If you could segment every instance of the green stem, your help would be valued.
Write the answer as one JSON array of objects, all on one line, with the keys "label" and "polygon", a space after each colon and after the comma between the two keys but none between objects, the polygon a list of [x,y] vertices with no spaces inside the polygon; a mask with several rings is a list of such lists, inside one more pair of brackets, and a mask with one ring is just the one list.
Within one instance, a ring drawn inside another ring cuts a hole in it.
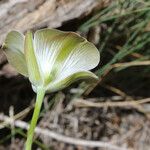
[{"label": "green stem", "polygon": [[34,112],[32,117],[31,124],[28,131],[27,136],[27,140],[25,146],[25,150],[31,150],[32,146],[32,144],[34,132],[37,122],[41,108],[43,100],[45,94],[45,90],[43,89],[39,89],[37,92],[36,102],[35,105]]}]

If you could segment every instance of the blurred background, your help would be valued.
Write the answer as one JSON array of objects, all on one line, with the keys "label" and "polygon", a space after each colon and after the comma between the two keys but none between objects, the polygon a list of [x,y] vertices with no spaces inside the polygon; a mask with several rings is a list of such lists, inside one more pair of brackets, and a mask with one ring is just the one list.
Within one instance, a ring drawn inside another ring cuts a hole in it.
[{"label": "blurred background", "polygon": [[[66,31],[74,31],[87,38],[90,42],[94,43],[99,50],[101,55],[101,63],[93,70],[99,77],[99,81],[96,83],[77,82],[64,90],[53,94],[47,94],[44,100],[42,109],[38,125],[41,131],[46,128],[48,135],[51,130],[57,137],[48,136],[43,133],[37,133],[36,136],[33,149],[56,150],[113,150],[112,144],[120,147],[120,150],[124,148],[128,150],[150,150],[150,56],[150,0],[0,0],[0,46],[9,30],[17,30],[25,33],[28,29],[33,31],[43,28],[55,28]],[[16,121],[23,123],[29,123],[32,115],[34,105],[35,95],[28,80],[19,74],[9,65],[3,52],[0,49],[0,150],[22,150],[26,137],[26,129]],[[86,140],[95,141],[107,142],[110,146],[103,147],[95,146],[91,147],[87,146]],[[73,142],[82,139],[86,141],[84,147]],[[71,137],[72,143],[68,143],[67,137]],[[64,136],[62,140],[59,134]]]}]

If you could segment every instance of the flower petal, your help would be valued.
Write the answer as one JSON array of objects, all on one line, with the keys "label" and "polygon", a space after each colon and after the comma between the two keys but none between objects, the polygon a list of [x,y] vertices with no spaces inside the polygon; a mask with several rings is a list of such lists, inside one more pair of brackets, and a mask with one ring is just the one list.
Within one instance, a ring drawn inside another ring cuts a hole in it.
[{"label": "flower petal", "polygon": [[84,42],[78,43],[78,45],[72,49],[71,50],[68,55],[62,63],[61,61],[62,66],[59,70],[59,72],[56,77],[56,80],[64,78],[76,72],[83,71],[91,70],[91,69],[95,68],[98,64],[100,60],[100,56],[99,52],[95,46],[91,43],[85,40]]},{"label": "flower petal", "polygon": [[28,76],[28,73],[25,59],[23,49],[24,51],[24,35],[23,35],[20,33],[16,31],[12,31],[8,33],[5,40],[4,45],[3,44],[4,51],[10,64],[21,74],[25,76]]},{"label": "flower petal", "polygon": [[82,72],[77,72],[68,76],[65,78],[61,80],[57,80],[53,82],[47,86],[47,92],[54,92],[58,90],[60,90],[72,84],[73,82],[84,79],[85,80],[90,81],[90,83],[94,82],[98,80],[98,77],[93,73],[89,71],[80,71]]},{"label": "flower petal", "polygon": [[[52,67],[55,59],[58,54],[59,48],[61,44],[61,42],[58,42],[58,39],[56,37],[62,35],[63,33],[63,32],[55,30],[56,29],[44,29],[37,31],[34,35],[34,47],[38,65],[40,69],[40,73],[42,78],[43,78],[44,84],[46,84],[51,81],[53,77],[51,73]],[[55,41],[54,39],[55,38]]]},{"label": "flower petal", "polygon": [[39,86],[37,85],[41,86],[42,81],[41,78],[37,62],[35,55],[35,53],[33,45],[33,39],[32,34],[31,32],[27,32],[26,36],[25,37],[25,43],[24,47],[25,51],[25,56],[28,70],[29,78],[33,85]]},{"label": "flower petal", "polygon": [[50,81],[56,80],[60,78],[61,79],[70,75],[76,72],[82,71],[89,70],[95,67],[99,62],[99,53],[95,46],[87,41],[87,40],[72,32],[64,32],[54,29],[44,29],[36,32],[34,38],[34,44],[36,52],[36,56],[40,67],[41,73],[44,78],[46,78],[46,84],[50,83]]}]

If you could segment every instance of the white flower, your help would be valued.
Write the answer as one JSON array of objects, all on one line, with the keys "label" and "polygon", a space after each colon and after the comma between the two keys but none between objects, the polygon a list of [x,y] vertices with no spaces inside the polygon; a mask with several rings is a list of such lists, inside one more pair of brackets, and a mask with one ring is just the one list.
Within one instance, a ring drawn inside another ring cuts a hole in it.
[{"label": "white flower", "polygon": [[9,32],[5,40],[4,45],[4,50],[10,64],[21,74],[29,78],[29,79],[35,92],[39,88],[44,88],[47,92],[51,92],[59,90],[69,85],[73,82],[77,80],[84,79],[97,79],[96,75],[89,71],[97,66],[100,60],[100,56],[99,52],[95,46],[91,43],[77,34],[72,32],[65,32],[54,29],[43,29],[35,32],[33,37],[31,32],[27,32],[25,36],[17,31],[13,31]]}]

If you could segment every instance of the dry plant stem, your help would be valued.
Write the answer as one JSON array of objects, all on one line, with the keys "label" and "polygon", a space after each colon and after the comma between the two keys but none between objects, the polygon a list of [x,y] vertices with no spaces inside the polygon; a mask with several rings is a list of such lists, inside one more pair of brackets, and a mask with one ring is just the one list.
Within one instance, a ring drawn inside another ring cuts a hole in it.
[{"label": "dry plant stem", "polygon": [[40,88],[39,90],[38,88],[36,101],[35,105],[34,112],[32,117],[31,124],[28,131],[27,136],[27,140],[25,146],[25,150],[31,150],[32,148],[32,144],[34,132],[37,122],[41,108],[43,100],[45,94],[45,90],[42,88]]},{"label": "dry plant stem", "polygon": [[[58,141],[59,141],[70,144],[84,146],[93,148],[96,147],[103,148],[109,150],[129,150],[129,149],[118,146],[115,145],[109,142],[98,141],[94,141],[79,139],[70,137],[63,135],[60,134],[53,131],[51,131],[47,129],[43,129],[39,127],[36,127],[35,129],[35,133],[40,134],[41,134],[50,138],[52,138]],[[0,114],[0,120],[6,122],[8,124],[12,124],[13,122],[15,126],[18,127],[22,128],[23,129],[28,129],[29,125],[25,122],[20,120],[14,120],[11,118],[2,114]]]},{"label": "dry plant stem", "polygon": [[129,106],[136,107],[138,105],[150,102],[150,98],[147,98],[143,99],[135,101],[133,99],[133,101],[117,102],[93,102],[86,100],[79,99],[75,100],[74,106],[75,105],[77,107],[93,107],[97,108],[110,107],[122,107]]},{"label": "dry plant stem", "polygon": [[[33,104],[23,110],[17,114],[13,116],[13,118],[14,120],[19,119],[23,119],[30,111],[33,107]],[[1,129],[7,126],[7,123],[6,122],[2,122],[1,124],[0,122],[0,129]]]},{"label": "dry plant stem", "polygon": [[143,66],[150,65],[150,61],[140,61],[142,62],[138,61],[134,61],[136,62],[131,62],[121,63],[117,63],[112,65],[113,68],[124,67],[128,67],[137,66],[141,66],[145,65]]}]

